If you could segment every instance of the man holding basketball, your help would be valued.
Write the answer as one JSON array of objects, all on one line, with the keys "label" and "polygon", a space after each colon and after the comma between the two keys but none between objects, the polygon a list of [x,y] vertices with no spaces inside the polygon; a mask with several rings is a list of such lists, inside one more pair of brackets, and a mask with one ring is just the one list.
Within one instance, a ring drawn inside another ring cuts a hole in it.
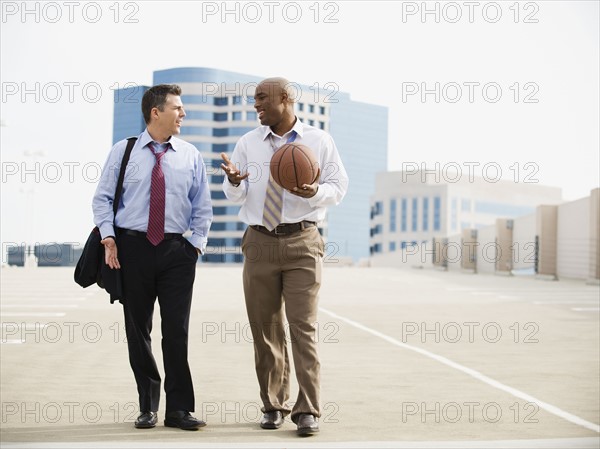
[{"label": "man holding basketball", "polygon": [[[220,154],[224,162],[221,166],[227,176],[222,186],[228,199],[242,205],[239,215],[241,220],[249,225],[242,240],[242,249],[244,256],[243,281],[246,307],[254,342],[255,363],[264,415],[259,425],[264,429],[278,429],[283,423],[283,418],[290,413],[299,435],[304,436],[318,432],[320,380],[319,375],[320,368],[315,337],[324,245],[316,224],[325,219],[326,207],[338,204],[347,192],[348,178],[332,137],[324,131],[302,123],[294,114],[294,90],[289,82],[282,78],[267,78],[257,86],[254,97],[256,109],[261,126],[239,138],[230,160],[226,154]],[[284,191],[276,201],[270,193],[269,163],[274,152],[282,145],[291,141],[312,148],[320,167],[315,182]],[[297,399],[291,410],[287,403],[289,398],[289,361],[285,331],[285,317],[288,323],[297,381],[300,386]]]}]

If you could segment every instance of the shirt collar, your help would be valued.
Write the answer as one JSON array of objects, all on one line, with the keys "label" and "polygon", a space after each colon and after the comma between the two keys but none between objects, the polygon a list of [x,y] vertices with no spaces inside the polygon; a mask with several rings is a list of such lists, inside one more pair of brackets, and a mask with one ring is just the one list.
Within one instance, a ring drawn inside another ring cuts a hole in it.
[{"label": "shirt collar", "polygon": [[[147,129],[145,129],[143,133],[141,135],[139,139],[139,141],[142,146],[142,148],[146,147],[148,144],[154,141],[150,134],[149,134]],[[170,148],[176,151],[179,144],[176,139],[174,139],[172,135],[167,142],[170,143]]]},{"label": "shirt collar", "polygon": [[[298,137],[302,137],[303,135],[304,129],[304,125],[296,116],[296,121],[292,129],[285,134],[283,135],[287,135],[292,131],[296,131]],[[263,141],[267,139],[267,138],[270,134],[274,134],[269,126],[261,126],[262,130],[262,137]]]}]

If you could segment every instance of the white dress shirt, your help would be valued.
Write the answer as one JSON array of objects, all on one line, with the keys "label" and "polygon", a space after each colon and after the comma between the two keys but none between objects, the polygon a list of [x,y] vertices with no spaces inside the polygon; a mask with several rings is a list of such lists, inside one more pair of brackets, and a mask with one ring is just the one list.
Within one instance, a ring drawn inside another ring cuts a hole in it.
[{"label": "white dress shirt", "polygon": [[239,214],[239,219],[250,225],[263,225],[263,212],[269,176],[269,164],[274,151],[268,136],[272,134],[276,149],[286,142],[292,131],[296,131],[297,136],[294,142],[305,145],[313,150],[321,170],[318,190],[315,196],[308,198],[299,197],[285,190],[283,192],[283,200],[282,223],[296,223],[304,220],[313,221],[318,223],[324,221],[327,206],[339,204],[347,192],[349,180],[332,137],[323,130],[304,124],[297,119],[294,128],[282,136],[275,135],[268,126],[261,126],[245,134],[238,140],[230,160],[242,174],[249,172],[249,177],[238,186],[231,184],[226,175],[223,184],[223,189],[227,198],[233,202],[242,205]]}]

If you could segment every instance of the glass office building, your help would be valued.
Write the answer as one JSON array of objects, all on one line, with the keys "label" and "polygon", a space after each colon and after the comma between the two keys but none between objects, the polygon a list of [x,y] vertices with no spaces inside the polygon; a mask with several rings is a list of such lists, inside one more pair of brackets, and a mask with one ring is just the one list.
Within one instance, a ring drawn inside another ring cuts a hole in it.
[{"label": "glass office building", "polygon": [[[190,67],[154,71],[153,84],[179,84],[182,89],[182,99],[186,113],[179,137],[193,144],[201,153],[206,165],[213,203],[214,219],[210,232],[207,250],[203,262],[238,263],[242,261],[240,243],[246,225],[238,220],[239,207],[226,199],[222,190],[221,152],[231,153],[239,137],[259,125],[253,102],[254,88],[264,77],[207,68]],[[348,194],[340,205],[328,209],[327,219],[320,227],[326,241],[326,262],[355,261],[369,256],[370,196],[374,193],[375,173],[387,170],[387,108],[380,106],[352,101],[348,93],[294,84],[297,94],[296,115],[304,122],[327,131],[333,136],[350,179]],[[115,91],[113,142],[141,133],[145,127],[141,112],[141,99],[148,86],[134,86]],[[332,82],[328,87],[336,86]]]}]

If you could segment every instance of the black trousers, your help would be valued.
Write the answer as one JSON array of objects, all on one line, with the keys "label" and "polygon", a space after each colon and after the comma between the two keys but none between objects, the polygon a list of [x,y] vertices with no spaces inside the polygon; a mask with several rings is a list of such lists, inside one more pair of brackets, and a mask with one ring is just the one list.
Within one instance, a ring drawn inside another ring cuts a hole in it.
[{"label": "black trousers", "polygon": [[158,411],[160,394],[161,378],[151,349],[151,335],[154,306],[157,297],[160,307],[162,339],[162,349],[165,375],[166,411],[194,411],[195,403],[192,379],[188,362],[188,331],[193,285],[198,256],[195,248],[184,238],[179,236],[163,241],[155,247],[145,237],[118,233],[118,255],[122,271],[125,300],[123,306],[130,364],[134,374],[138,390],[140,411]]}]

